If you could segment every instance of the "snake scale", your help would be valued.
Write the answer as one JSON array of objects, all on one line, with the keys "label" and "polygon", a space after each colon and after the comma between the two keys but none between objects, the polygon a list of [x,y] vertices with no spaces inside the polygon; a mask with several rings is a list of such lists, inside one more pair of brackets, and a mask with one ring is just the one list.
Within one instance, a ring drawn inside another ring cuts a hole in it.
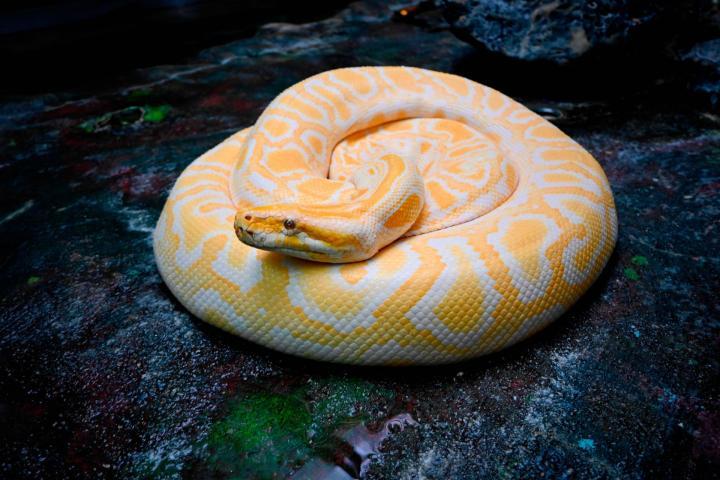
[{"label": "snake scale", "polygon": [[286,89],[269,104],[253,127],[241,130],[192,162],[178,179],[161,214],[154,235],[154,253],[162,277],[178,300],[198,318],[259,344],[294,355],[339,363],[389,365],[448,363],[494,352],[527,338],[560,316],[591,286],[607,262],[617,238],[617,220],[612,192],[602,168],[588,152],[542,117],[497,91],[459,76],[410,67],[361,67],[326,71]]}]

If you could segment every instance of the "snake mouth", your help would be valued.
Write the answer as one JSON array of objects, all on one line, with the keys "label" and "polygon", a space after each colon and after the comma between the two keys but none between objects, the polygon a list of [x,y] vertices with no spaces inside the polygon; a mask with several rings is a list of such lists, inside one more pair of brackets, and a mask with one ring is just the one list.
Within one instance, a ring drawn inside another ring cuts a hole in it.
[{"label": "snake mouth", "polygon": [[314,239],[303,235],[305,238],[301,242],[295,234],[291,237],[275,232],[259,232],[236,226],[235,231],[237,238],[243,243],[251,247],[263,250],[282,254],[302,259],[327,262],[336,263],[341,261],[342,254],[320,240]]},{"label": "snake mouth", "polygon": [[299,258],[314,260],[317,258],[326,258],[329,253],[316,250],[298,250],[285,248],[281,247],[276,248],[267,248],[267,250]]},{"label": "snake mouth", "polygon": [[335,254],[325,251],[306,249],[293,249],[279,246],[257,245],[251,245],[247,243],[249,245],[259,249],[292,257],[304,260],[326,263],[340,263],[344,262],[340,255]]}]

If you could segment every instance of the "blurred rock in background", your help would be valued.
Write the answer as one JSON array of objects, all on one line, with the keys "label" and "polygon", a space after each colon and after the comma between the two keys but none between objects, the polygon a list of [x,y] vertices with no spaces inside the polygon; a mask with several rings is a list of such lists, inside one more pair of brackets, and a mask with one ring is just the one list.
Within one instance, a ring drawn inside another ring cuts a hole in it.
[{"label": "blurred rock in background", "polygon": [[556,0],[552,1],[542,0],[441,0],[446,18],[458,35],[491,51],[522,60],[545,60],[562,64],[578,58],[600,46],[619,44],[656,19],[665,8],[646,0],[596,0],[590,1]]},{"label": "blurred rock in background", "polygon": [[712,107],[717,108],[720,103],[720,38],[698,43],[691,48],[682,57],[690,66],[690,87],[696,93],[708,99]]},{"label": "blurred rock in background", "polygon": [[[612,70],[614,75],[621,78],[627,74],[624,67],[644,68],[649,63],[657,64],[670,61],[670,70],[687,70],[678,81],[689,84],[690,90],[717,107],[720,75],[718,42],[707,41],[720,36],[719,2],[711,0],[690,0],[670,2],[641,0],[436,0],[435,4],[439,7],[453,32],[461,39],[483,50],[520,61],[561,65],[580,64],[583,71],[588,73]],[[673,71],[674,76],[682,72]]]}]

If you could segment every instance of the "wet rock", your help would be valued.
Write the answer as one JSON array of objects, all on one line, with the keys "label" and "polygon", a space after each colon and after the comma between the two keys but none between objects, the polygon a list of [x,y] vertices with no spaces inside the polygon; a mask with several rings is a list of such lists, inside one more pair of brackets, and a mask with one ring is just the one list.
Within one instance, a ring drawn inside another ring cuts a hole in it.
[{"label": "wet rock", "polygon": [[462,37],[491,51],[522,60],[543,60],[558,63],[564,63],[580,57],[600,46],[619,44],[656,17],[660,8],[657,3],[646,0],[595,0],[591,1],[571,0],[440,0],[447,19],[455,31]]},{"label": "wet rock", "polygon": [[692,47],[682,58],[690,67],[690,88],[696,93],[708,101],[711,107],[716,108],[720,107],[720,38],[699,43]]}]

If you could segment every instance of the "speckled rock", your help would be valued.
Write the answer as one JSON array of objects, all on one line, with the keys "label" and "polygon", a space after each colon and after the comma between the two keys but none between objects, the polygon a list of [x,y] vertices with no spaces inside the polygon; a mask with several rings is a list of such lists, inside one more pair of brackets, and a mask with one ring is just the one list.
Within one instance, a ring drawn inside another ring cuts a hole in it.
[{"label": "speckled rock", "polygon": [[695,44],[687,53],[682,56],[682,59],[690,65],[690,86],[692,90],[708,100],[709,104],[714,108],[720,107],[720,38]]},{"label": "speckled rock", "polygon": [[592,1],[574,0],[440,0],[450,25],[463,37],[483,46],[491,51],[522,60],[544,60],[562,64],[577,58],[598,47],[621,43],[639,29],[653,20],[661,8],[661,3],[645,0],[596,0]]},{"label": "speckled rock", "polygon": [[[530,71],[507,72],[447,31],[415,20],[420,11],[407,2],[357,1],[335,17],[303,25],[270,24],[253,37],[213,48],[181,65],[158,66],[131,73],[96,91],[70,91],[4,99],[0,107],[0,352],[0,478],[230,478],[423,479],[528,478],[717,478],[720,471],[720,221],[720,120],[709,112],[689,107],[679,85],[636,84],[631,91],[576,88],[568,98],[557,98],[563,89],[534,88],[513,81]],[[618,246],[603,275],[576,307],[543,333],[498,355],[440,368],[358,369],[315,363],[271,352],[199,322],[174,299],[155,270],[150,235],[176,176],[196,157],[253,120],[282,89],[318,71],[341,66],[405,64],[459,73],[508,92],[556,123],[592,153],[604,167],[615,194],[620,224]]]}]

